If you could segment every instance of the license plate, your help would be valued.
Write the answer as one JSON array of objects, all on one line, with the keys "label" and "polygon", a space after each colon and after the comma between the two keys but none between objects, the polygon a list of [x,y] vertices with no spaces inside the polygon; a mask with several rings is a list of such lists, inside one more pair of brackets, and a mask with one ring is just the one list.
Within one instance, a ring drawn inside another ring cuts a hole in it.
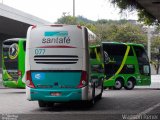
[{"label": "license plate", "polygon": [[61,96],[61,93],[59,92],[51,92],[51,96]]}]

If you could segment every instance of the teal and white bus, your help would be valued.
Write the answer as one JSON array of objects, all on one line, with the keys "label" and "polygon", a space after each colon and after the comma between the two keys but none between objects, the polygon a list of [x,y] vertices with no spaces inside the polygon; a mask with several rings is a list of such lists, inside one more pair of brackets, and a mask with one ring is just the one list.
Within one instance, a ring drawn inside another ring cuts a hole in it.
[{"label": "teal and white bus", "polygon": [[8,39],[4,41],[3,40],[2,51],[2,76],[3,84],[5,87],[20,88],[25,88],[25,84],[22,81],[23,76],[25,72],[25,52],[26,42],[24,38],[11,38],[13,39]]},{"label": "teal and white bus", "polygon": [[[89,41],[95,41],[96,35],[87,28],[82,26],[72,25],[46,25],[44,26],[31,26],[28,30],[27,34],[26,51],[26,91],[27,99],[31,101],[36,100],[38,101],[40,107],[53,106],[57,102],[82,101],[88,101],[93,104],[95,100],[95,96],[101,98],[103,90],[103,79],[104,75],[101,73],[104,71],[97,71],[98,74],[92,74],[90,61],[89,48]],[[91,67],[97,67],[96,65]]]}]

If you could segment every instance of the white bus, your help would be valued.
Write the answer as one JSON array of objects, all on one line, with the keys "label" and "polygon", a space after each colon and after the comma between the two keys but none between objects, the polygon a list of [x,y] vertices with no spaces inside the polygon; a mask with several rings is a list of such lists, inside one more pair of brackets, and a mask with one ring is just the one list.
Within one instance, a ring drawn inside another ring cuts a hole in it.
[{"label": "white bus", "polygon": [[[29,27],[27,34],[26,49],[26,80],[25,78],[26,86],[26,91],[27,99],[31,101],[36,100],[38,101],[40,107],[52,106],[53,108],[54,103],[60,102],[79,101],[87,101],[92,104],[95,102],[95,97],[101,98],[103,90],[103,79],[104,75],[102,72],[94,71],[92,72],[91,68],[88,41],[94,41],[96,38],[95,34],[85,27],[81,26],[73,25],[46,25],[44,26],[33,26]],[[95,65],[91,67],[97,66]]]}]

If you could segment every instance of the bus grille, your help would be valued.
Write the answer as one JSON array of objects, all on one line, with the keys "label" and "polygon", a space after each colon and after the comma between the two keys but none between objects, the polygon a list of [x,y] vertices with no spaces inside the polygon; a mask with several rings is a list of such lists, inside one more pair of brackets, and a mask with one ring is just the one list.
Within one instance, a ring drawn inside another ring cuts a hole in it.
[{"label": "bus grille", "polygon": [[34,56],[34,61],[38,64],[76,64],[78,61],[78,56],[74,55],[38,55]]}]

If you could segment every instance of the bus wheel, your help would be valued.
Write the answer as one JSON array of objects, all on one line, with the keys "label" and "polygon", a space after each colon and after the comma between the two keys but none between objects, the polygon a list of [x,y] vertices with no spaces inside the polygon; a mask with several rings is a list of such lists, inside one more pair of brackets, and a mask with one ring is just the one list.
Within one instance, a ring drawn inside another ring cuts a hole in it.
[{"label": "bus wheel", "polygon": [[47,106],[46,102],[42,101],[38,101],[39,107],[46,107]]},{"label": "bus wheel", "polygon": [[104,89],[103,84],[103,78],[101,78],[101,83],[102,81],[101,86],[101,93],[96,97],[99,99],[103,98],[102,97],[103,89]]},{"label": "bus wheel", "polygon": [[95,103],[95,83],[93,83],[92,92],[92,98],[90,102],[90,106],[94,105]]},{"label": "bus wheel", "polygon": [[117,79],[115,83],[114,88],[116,90],[120,90],[122,87],[123,86],[122,81],[121,79]]},{"label": "bus wheel", "polygon": [[133,89],[135,85],[134,80],[129,80],[128,79],[127,84],[124,88],[127,90],[132,90]]}]

